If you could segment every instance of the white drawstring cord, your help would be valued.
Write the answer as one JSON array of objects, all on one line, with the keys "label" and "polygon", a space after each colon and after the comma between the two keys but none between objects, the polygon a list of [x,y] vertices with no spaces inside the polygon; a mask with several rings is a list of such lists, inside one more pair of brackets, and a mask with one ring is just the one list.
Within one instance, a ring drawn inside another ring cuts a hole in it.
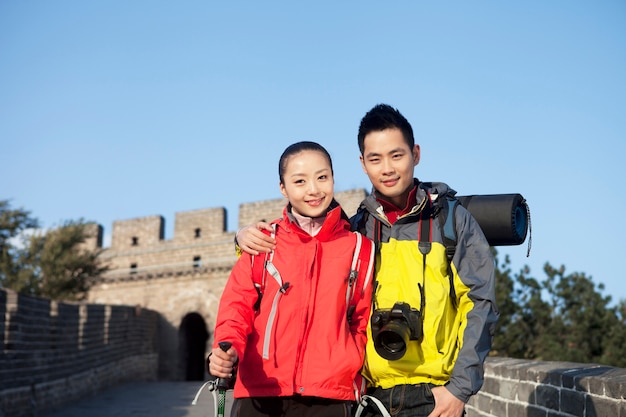
[{"label": "white drawstring cord", "polygon": [[368,406],[373,403],[373,404],[378,410],[380,414],[384,417],[391,417],[389,413],[384,406],[381,401],[374,397],[369,395],[363,395],[360,402],[359,402],[357,410],[354,417],[360,417],[364,410]]},{"label": "white drawstring cord", "polygon": [[192,405],[196,405],[199,397],[204,388],[208,385],[208,390],[212,393],[214,406],[214,415],[217,416],[218,414],[218,404],[217,397],[215,392],[217,388],[217,379],[215,380],[211,380],[207,381],[200,387],[195,396],[193,402],[192,400]]}]

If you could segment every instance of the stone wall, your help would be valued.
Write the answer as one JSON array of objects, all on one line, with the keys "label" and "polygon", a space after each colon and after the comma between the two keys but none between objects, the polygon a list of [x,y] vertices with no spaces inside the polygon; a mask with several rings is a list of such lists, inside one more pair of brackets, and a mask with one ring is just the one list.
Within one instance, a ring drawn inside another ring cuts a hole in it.
[{"label": "stone wall", "polygon": [[62,303],[18,294],[10,290],[0,289],[0,397],[0,417],[36,416],[45,410],[53,409],[120,382],[131,380],[156,380],[158,355],[157,345],[158,313],[146,309],[124,306],[111,306],[82,303]]},{"label": "stone wall", "polygon": [[[159,339],[160,360],[158,367],[158,378],[166,380],[186,380],[187,354],[186,347],[183,343],[184,331],[181,326],[186,318],[197,314],[205,320],[197,331],[208,333],[202,349],[206,349],[206,343],[213,328],[220,297],[232,265],[221,267],[205,267],[183,271],[172,271],[168,273],[139,273],[131,279],[123,279],[119,277],[117,281],[100,284],[90,292],[90,301],[95,303],[137,305],[147,309],[159,311],[161,324]],[[203,364],[198,365],[203,369]]]},{"label": "stone wall", "polygon": [[480,392],[471,399],[467,406],[467,417],[626,417],[626,369],[599,365],[561,362],[549,362],[489,357],[485,367],[485,382]]},{"label": "stone wall", "polygon": [[[232,265],[236,260],[233,243],[235,231],[225,231],[226,221],[226,210],[220,207],[181,212],[175,214],[173,239],[164,239],[165,218],[158,215],[114,221],[110,248],[104,248],[100,257],[112,268],[103,281],[111,281],[118,277],[140,274],[144,276],[173,271],[180,271],[214,265]],[[239,211],[239,227],[255,223],[260,220],[270,221],[281,216],[286,203],[286,199],[274,199],[241,204]],[[348,215],[354,214],[366,193],[363,189],[337,192],[336,197]],[[97,248],[96,237],[91,239],[89,247]]]}]

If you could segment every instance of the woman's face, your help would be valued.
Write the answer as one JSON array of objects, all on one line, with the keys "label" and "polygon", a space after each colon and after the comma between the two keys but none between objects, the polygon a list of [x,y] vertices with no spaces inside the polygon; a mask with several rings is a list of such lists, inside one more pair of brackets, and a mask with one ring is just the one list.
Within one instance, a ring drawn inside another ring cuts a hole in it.
[{"label": "woman's face", "polygon": [[293,155],[288,158],[280,187],[281,192],[289,201],[294,211],[303,216],[314,218],[324,216],[334,197],[334,181],[330,162],[324,154],[318,151],[306,150]]}]

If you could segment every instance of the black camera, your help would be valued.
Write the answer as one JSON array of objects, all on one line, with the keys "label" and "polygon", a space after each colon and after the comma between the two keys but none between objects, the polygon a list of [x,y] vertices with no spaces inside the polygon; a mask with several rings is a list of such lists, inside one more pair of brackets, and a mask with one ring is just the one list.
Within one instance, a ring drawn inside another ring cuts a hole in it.
[{"label": "black camera", "polygon": [[406,351],[406,347],[409,340],[421,340],[423,335],[422,324],[422,316],[420,311],[403,302],[396,302],[391,309],[377,309],[372,313],[371,322],[372,336],[375,349],[380,356],[388,360],[397,360],[403,357]]}]

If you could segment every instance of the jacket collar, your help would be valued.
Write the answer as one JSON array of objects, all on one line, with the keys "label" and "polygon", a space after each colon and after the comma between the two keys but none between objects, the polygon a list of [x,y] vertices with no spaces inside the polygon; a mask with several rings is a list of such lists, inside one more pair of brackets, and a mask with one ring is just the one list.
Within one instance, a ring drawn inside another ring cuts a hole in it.
[{"label": "jacket collar", "polygon": [[429,190],[428,183],[424,183],[415,178],[414,181],[414,186],[410,192],[406,207],[402,209],[398,208],[392,204],[376,197],[377,192],[374,188],[371,193],[363,202],[364,207],[372,214],[390,224],[395,223],[396,219],[402,216],[411,215],[418,212],[423,208],[425,200],[428,196],[427,190]]},{"label": "jacket collar", "polygon": [[[315,236],[315,238],[324,241],[330,240],[337,232],[343,229],[348,230],[350,229],[348,218],[341,207],[336,200],[333,200],[330,205],[319,231]],[[283,224],[286,230],[294,232],[305,238],[314,238],[310,234],[305,231],[298,223],[291,210],[291,205],[287,204],[283,211]]]}]

